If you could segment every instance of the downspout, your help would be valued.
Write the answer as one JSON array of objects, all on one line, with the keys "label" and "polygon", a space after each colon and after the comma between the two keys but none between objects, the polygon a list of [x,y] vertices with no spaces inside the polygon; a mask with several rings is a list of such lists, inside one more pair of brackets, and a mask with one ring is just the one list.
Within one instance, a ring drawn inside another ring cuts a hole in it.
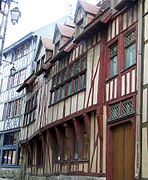
[{"label": "downspout", "polygon": [[138,1],[138,39],[137,56],[137,89],[136,106],[136,141],[135,148],[136,146],[135,159],[135,177],[136,179],[140,179],[141,175],[141,165],[142,159],[141,152],[142,154],[141,143],[142,145],[141,139],[142,135],[141,131],[142,125],[142,90],[143,68],[143,32],[143,0],[142,1]]}]

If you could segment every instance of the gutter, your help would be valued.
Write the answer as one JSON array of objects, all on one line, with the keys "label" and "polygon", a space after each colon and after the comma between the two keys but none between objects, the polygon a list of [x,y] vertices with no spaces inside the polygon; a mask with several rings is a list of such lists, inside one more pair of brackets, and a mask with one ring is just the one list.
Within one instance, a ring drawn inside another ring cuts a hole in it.
[{"label": "gutter", "polygon": [[141,83],[140,90],[140,94],[139,92],[140,98],[139,97],[140,102],[139,100],[140,104],[140,112],[141,116],[140,123],[140,162],[139,177],[140,180],[142,179],[142,122],[143,118],[142,117],[143,101],[143,77],[144,61],[144,27],[145,29],[144,20],[144,2],[146,1],[142,0],[141,1],[139,6],[141,5],[140,17],[141,23],[139,23],[139,33],[141,34],[140,39],[140,43],[138,44],[142,45],[139,47],[141,47],[140,51],[141,50],[138,54],[140,59],[141,65],[141,78],[139,76],[139,80],[140,78],[141,80],[140,85]]},{"label": "gutter", "polygon": [[136,106],[136,142],[135,146],[136,150],[135,157],[135,178],[137,179],[141,179],[142,161],[142,104],[143,94],[142,90],[143,84],[142,85],[143,79],[143,34],[144,30],[143,25],[143,1],[142,1],[138,3],[138,15],[139,13],[138,20],[138,52],[137,59],[138,57],[137,64],[137,89]]}]

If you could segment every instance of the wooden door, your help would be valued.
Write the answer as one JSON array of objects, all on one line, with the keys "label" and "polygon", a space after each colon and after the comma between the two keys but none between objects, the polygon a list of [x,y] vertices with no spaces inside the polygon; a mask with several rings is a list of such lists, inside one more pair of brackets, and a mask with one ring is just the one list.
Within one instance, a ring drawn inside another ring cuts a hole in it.
[{"label": "wooden door", "polygon": [[113,180],[132,180],[132,155],[133,151],[132,140],[132,127],[129,123],[129,125],[125,125],[119,126],[114,129],[113,130]]}]

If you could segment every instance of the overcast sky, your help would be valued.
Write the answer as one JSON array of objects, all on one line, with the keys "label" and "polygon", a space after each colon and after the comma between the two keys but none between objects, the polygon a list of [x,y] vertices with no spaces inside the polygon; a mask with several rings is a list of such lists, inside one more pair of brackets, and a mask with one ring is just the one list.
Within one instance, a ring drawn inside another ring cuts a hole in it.
[{"label": "overcast sky", "polygon": [[[70,6],[71,4],[73,14],[74,13],[76,6],[77,0],[29,0],[18,0],[18,6],[21,12],[21,17],[18,24],[14,25],[11,24],[9,19],[9,21],[7,29],[5,43],[5,47],[9,46],[10,45],[25,35],[32,31],[36,30],[61,18],[65,16],[70,14],[71,10],[70,11]],[[100,0],[84,0],[86,1],[93,4],[98,4],[96,3]],[[11,9],[15,7],[15,3],[11,3]],[[10,19],[10,14],[9,17]]]}]

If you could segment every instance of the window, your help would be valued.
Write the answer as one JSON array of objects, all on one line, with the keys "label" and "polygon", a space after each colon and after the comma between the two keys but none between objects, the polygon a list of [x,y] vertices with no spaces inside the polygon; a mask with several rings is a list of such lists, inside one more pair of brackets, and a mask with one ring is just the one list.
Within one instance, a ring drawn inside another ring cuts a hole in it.
[{"label": "window", "polygon": [[77,92],[78,90],[78,78],[75,78],[74,81],[74,92]]},{"label": "window", "polygon": [[21,111],[21,98],[17,99],[13,101],[6,103],[5,102],[3,114],[3,119],[8,118],[10,118],[15,117],[20,115]]},{"label": "window", "polygon": [[81,75],[80,76],[80,89],[84,89],[86,86],[86,73],[85,73]]},{"label": "window", "polygon": [[75,134],[74,139],[74,159],[77,160],[78,158],[78,142]]},{"label": "window", "polygon": [[64,86],[61,86],[61,99],[63,99],[65,97],[65,93],[66,85],[62,85]]},{"label": "window", "polygon": [[8,146],[13,145],[17,143],[17,132],[12,132],[14,133],[6,133],[4,136],[4,146]]},{"label": "window", "polygon": [[68,86],[67,95],[69,96],[72,92],[72,81],[70,81],[69,83],[68,81]]},{"label": "window", "polygon": [[26,69],[24,69],[20,71],[19,74],[19,84],[23,83],[25,79],[26,71]]},{"label": "window", "polygon": [[4,150],[3,153],[3,164],[12,165],[10,164],[14,165],[16,160],[16,150]]},{"label": "window", "polygon": [[89,144],[86,132],[83,132],[83,159],[88,159],[88,152]]},{"label": "window", "polygon": [[56,147],[56,161],[59,161],[61,159],[60,156],[60,147],[57,142]]},{"label": "window", "polygon": [[55,103],[62,99],[63,99],[67,96],[69,96],[81,90],[85,89],[86,85],[86,56],[83,56],[83,57],[78,60],[80,61],[77,61],[69,65],[69,67],[65,70],[64,68],[64,70],[60,72],[52,78],[52,82],[51,97],[51,101],[50,99],[51,104]]},{"label": "window", "polygon": [[124,39],[125,49],[125,68],[127,68],[131,66],[136,63],[136,31],[135,29],[131,31],[126,34]]},{"label": "window", "polygon": [[12,84],[13,82],[12,86],[14,87],[18,85],[18,73],[14,74],[12,77],[13,79]]},{"label": "window", "polygon": [[18,116],[20,114],[21,106],[21,99],[17,99],[15,102],[14,115],[14,116]]},{"label": "window", "polygon": [[80,20],[78,24],[77,22],[77,35],[78,35],[84,30],[83,25],[83,18],[81,21]]},{"label": "window", "polygon": [[[11,133],[7,133],[3,134],[4,139],[3,137],[2,142],[3,140],[2,145],[4,147],[0,148],[2,149],[2,164],[5,165],[18,165],[19,159],[19,153],[18,138],[18,132],[9,132]],[[16,153],[17,151],[18,153],[18,154]]]},{"label": "window", "polygon": [[42,141],[39,139],[38,138],[37,145],[37,165],[39,166],[43,166],[43,152]]},{"label": "window", "polygon": [[24,116],[24,126],[28,124],[29,124],[34,121],[36,117],[35,116],[36,109],[37,105],[37,95],[39,94],[35,93],[26,103],[25,111]]},{"label": "window", "polygon": [[131,97],[130,99],[122,101],[113,105],[110,105],[109,110],[109,117],[108,121],[111,121],[116,120],[122,117],[124,117],[130,115],[134,112],[133,100]]},{"label": "window", "polygon": [[116,75],[117,75],[118,71],[117,57],[118,47],[116,43],[115,45],[113,45],[110,49],[110,77],[112,77]]},{"label": "window", "polygon": [[8,89],[16,86],[24,82],[26,74],[26,69],[22,69],[24,70],[21,70],[13,75],[11,76],[9,76],[8,85],[7,84]]},{"label": "window", "polygon": [[66,137],[64,137],[64,160],[68,160],[68,153],[69,155],[68,148],[68,138]]}]

